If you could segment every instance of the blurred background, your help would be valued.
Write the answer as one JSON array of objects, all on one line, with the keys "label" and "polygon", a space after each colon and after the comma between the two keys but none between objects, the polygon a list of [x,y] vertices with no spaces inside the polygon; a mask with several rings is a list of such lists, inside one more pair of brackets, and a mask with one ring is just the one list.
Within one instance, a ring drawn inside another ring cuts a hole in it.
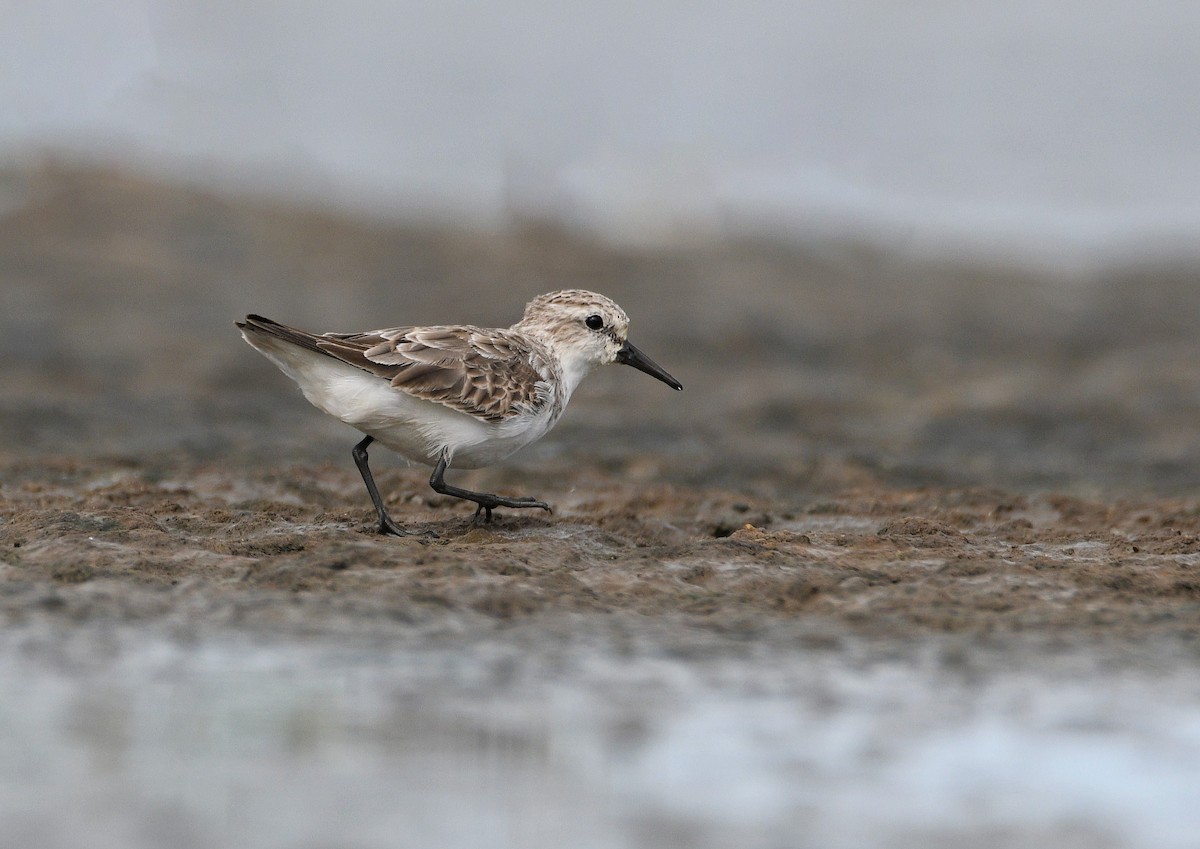
[{"label": "blurred background", "polygon": [[[908,4],[884,2],[702,4],[513,2],[491,10],[459,4],[126,2],[115,7],[51,0],[6,6],[0,38],[0,299],[0,355],[5,359],[3,432],[13,450],[38,450],[65,440],[89,450],[128,451],[131,428],[141,449],[237,450],[229,416],[210,412],[248,387],[282,388],[267,367],[230,342],[229,320],[252,310],[319,331],[453,321],[507,325],[537,292],[576,284],[602,290],[627,306],[640,342],[695,389],[679,401],[644,411],[645,424],[668,421],[668,443],[690,425],[704,444],[739,453],[754,430],[784,434],[791,454],[846,455],[905,479],[1102,489],[1109,484],[1181,491],[1200,481],[1200,383],[1191,340],[1200,301],[1200,218],[1198,9],[1174,2]],[[602,421],[606,405],[646,387],[606,375],[569,426]],[[743,465],[778,465],[778,444]],[[102,386],[83,418],[69,407]],[[812,472],[800,461],[786,486]]]},{"label": "blurred background", "polygon": [[861,239],[910,257],[951,254],[1084,274],[1121,260],[1195,259],[1200,175],[1194,153],[1200,129],[1195,100],[1200,72],[1194,53],[1200,10],[1178,2],[1010,3],[786,2],[757,0],[742,4],[588,3],[567,8],[522,0],[489,10],[464,3],[254,3],[127,2],[113,9],[71,0],[6,5],[0,143],[8,160],[54,152],[73,159],[139,168],[179,181],[251,194],[266,192],[356,211],[493,226],[531,218],[624,244],[651,244],[741,233],[807,244],[833,237]]},{"label": "blurred background", "polygon": [[[1030,497],[1035,521],[1061,516],[1045,492],[1105,499],[1093,514],[1124,498],[1191,497],[1200,489],[1200,156],[1200,5],[1171,0],[704,2],[314,2],[0,0],[0,458],[13,477],[0,490],[53,501],[85,479],[99,489],[138,475],[150,492],[201,468],[219,500],[317,469],[357,493],[346,428],[311,409],[286,379],[239,340],[231,321],[250,311],[318,331],[451,322],[509,325],[534,294],[575,285],[608,293],[629,311],[634,341],[686,384],[679,395],[626,369],[595,374],[548,439],[471,480],[482,489],[533,481],[574,489],[577,468],[605,469],[625,492],[658,482],[723,503],[746,496],[811,519],[873,539],[878,517],[837,517],[841,492],[934,492],[967,503],[957,486]],[[7,629],[0,657],[0,819],[20,846],[397,846],[527,847],[1036,846],[1191,847],[1200,746],[1195,647],[1186,641],[1138,644],[1095,623],[1013,644],[978,631],[868,639],[847,622],[747,615],[702,628],[675,616],[550,614],[507,625],[456,609],[366,635],[297,593],[295,605],[208,577],[180,590],[117,584],[135,616],[86,580],[25,611],[30,584],[16,554],[0,563]],[[212,612],[222,591],[253,608],[251,635]],[[617,531],[587,526],[583,545],[607,552]],[[1185,578],[1197,566],[1191,537],[1170,557]],[[1076,529],[1066,530],[1054,569],[1076,555]],[[1196,612],[1182,583],[1173,626]],[[1184,500],[1160,524],[1197,514]],[[103,612],[71,618],[92,598]]]}]

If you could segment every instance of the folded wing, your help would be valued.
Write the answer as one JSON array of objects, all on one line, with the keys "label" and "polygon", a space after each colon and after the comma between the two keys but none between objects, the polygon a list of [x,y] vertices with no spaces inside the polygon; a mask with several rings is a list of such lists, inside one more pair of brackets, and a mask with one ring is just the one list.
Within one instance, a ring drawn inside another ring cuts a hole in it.
[{"label": "folded wing", "polygon": [[535,411],[553,400],[549,365],[540,352],[523,339],[505,331],[465,326],[402,327],[359,334],[326,334],[312,338],[319,350],[389,381],[393,387],[415,397],[438,403],[491,422],[500,422],[517,415]]}]

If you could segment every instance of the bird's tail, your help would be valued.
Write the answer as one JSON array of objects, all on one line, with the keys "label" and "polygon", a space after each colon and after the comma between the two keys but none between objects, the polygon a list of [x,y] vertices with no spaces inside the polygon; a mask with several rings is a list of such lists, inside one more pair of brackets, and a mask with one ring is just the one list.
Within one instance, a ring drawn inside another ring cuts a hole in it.
[{"label": "bird's tail", "polygon": [[321,349],[317,343],[317,338],[314,334],[282,324],[258,315],[251,314],[246,316],[244,321],[235,322],[246,341],[256,347],[260,347],[256,342],[255,337],[271,337],[328,356],[328,352]]}]

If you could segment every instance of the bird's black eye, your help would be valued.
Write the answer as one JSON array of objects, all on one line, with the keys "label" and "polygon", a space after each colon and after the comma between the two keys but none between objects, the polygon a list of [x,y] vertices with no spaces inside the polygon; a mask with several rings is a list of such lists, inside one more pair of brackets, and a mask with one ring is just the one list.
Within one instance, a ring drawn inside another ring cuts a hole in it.
[{"label": "bird's black eye", "polygon": [[601,316],[597,314],[589,315],[585,320],[585,323],[587,327],[593,330],[599,330],[603,328],[604,322]]}]

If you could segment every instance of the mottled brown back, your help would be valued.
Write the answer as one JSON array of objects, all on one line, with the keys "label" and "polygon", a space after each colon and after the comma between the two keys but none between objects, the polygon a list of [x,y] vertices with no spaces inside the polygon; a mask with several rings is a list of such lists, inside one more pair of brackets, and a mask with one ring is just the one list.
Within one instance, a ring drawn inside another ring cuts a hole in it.
[{"label": "mottled brown back", "polygon": [[319,350],[388,380],[391,385],[409,394],[495,423],[517,415],[538,410],[553,401],[552,368],[548,357],[533,343],[509,331],[468,326],[401,327],[359,334],[326,334],[313,338]]}]

